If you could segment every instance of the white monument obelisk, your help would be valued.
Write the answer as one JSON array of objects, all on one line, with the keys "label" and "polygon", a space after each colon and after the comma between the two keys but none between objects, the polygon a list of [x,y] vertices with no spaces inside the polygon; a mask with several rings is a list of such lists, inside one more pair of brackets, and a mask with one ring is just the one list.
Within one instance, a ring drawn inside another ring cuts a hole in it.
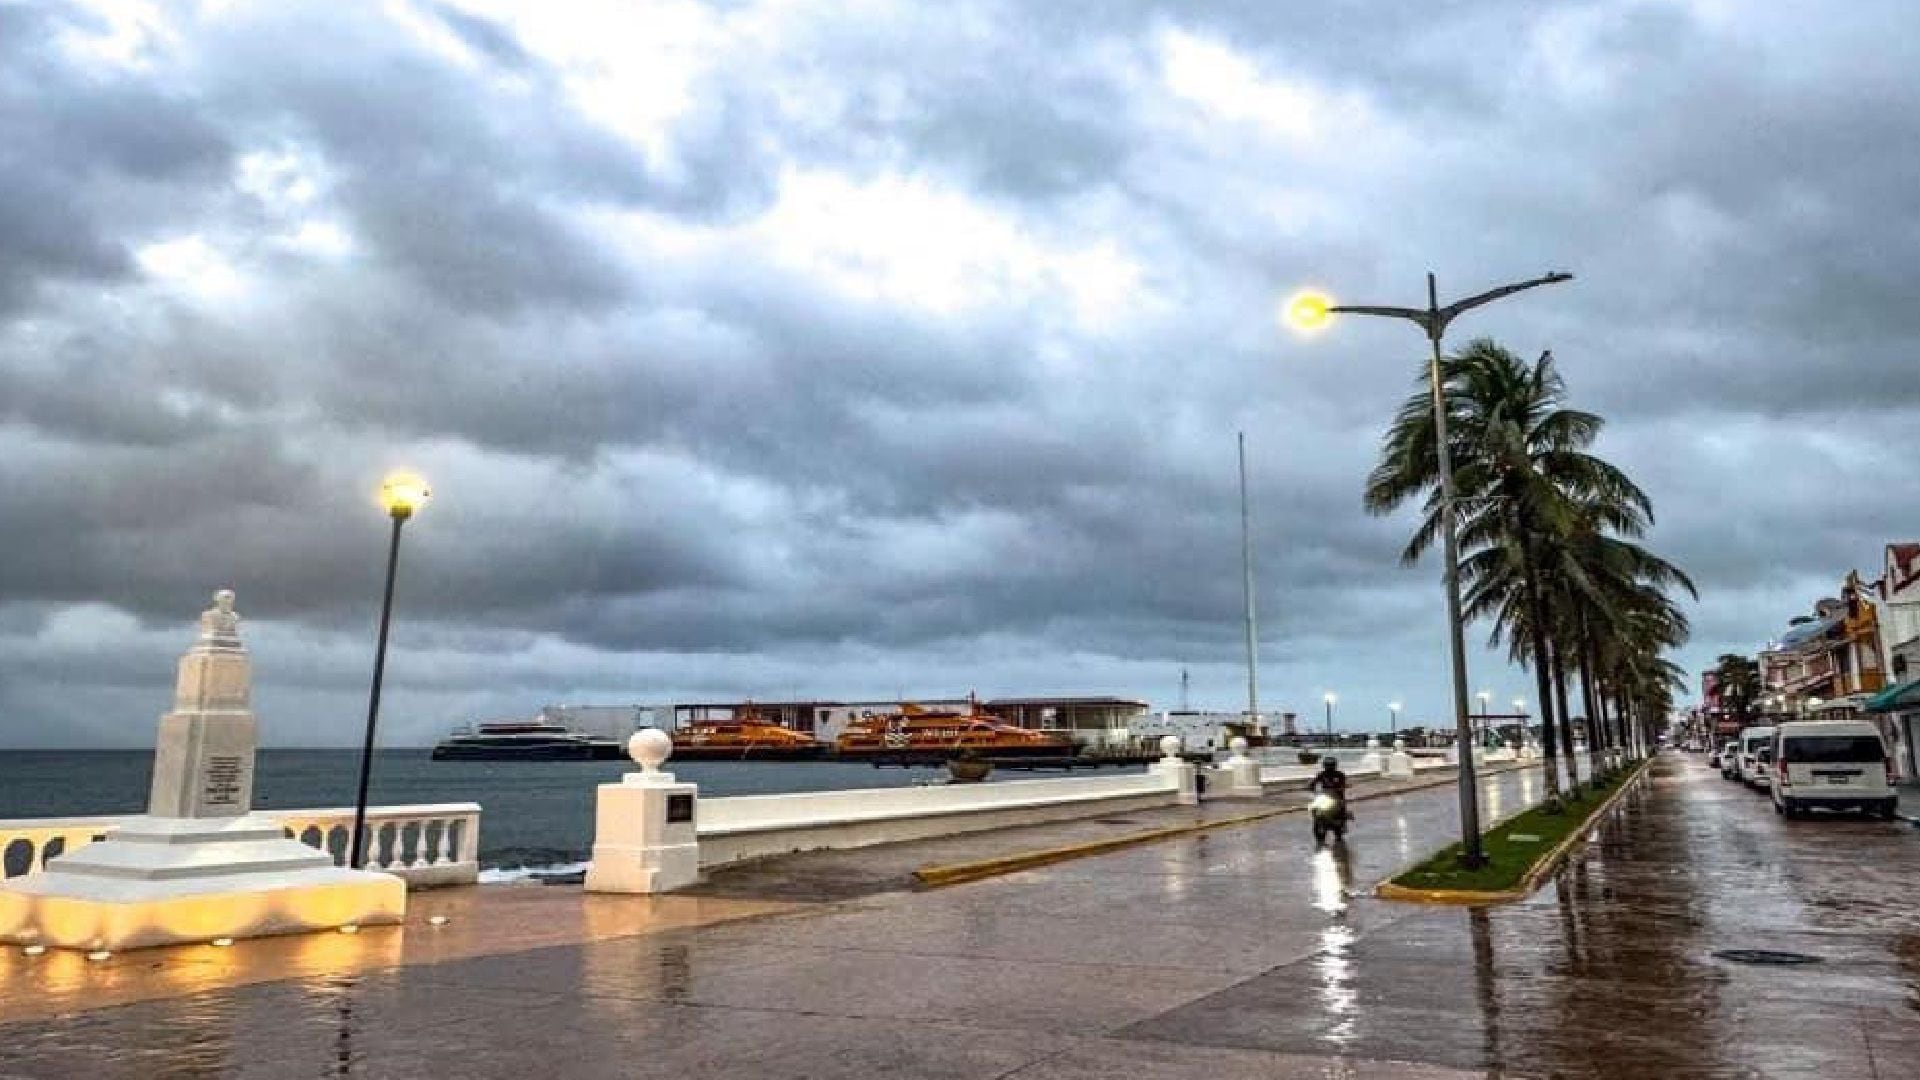
[{"label": "white monument obelisk", "polygon": [[49,860],[44,870],[0,883],[0,940],[99,950],[118,949],[399,921],[405,910],[405,885],[393,875],[338,868],[329,854],[288,838],[275,819],[250,814],[257,733],[250,701],[250,662],[242,641],[232,591],[220,590],[200,620],[199,638],[179,663],[173,710],[161,717],[148,814],[129,820],[103,840]]}]

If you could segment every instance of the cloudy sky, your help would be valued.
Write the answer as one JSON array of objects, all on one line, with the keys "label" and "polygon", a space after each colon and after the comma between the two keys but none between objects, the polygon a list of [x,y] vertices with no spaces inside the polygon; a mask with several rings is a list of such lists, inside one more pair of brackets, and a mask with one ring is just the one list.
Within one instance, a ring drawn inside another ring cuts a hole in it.
[{"label": "cloudy sky", "polygon": [[[1243,703],[1235,431],[1250,438],[1265,702],[1317,716],[1322,692],[1339,691],[1343,725],[1445,714],[1444,623],[1436,569],[1395,564],[1410,521],[1365,517],[1359,491],[1387,417],[1414,385],[1424,342],[1405,324],[1354,320],[1302,341],[1275,324],[1276,303],[1306,282],[1353,302],[1417,303],[1429,267],[1452,296],[1562,267],[1579,279],[1474,313],[1455,330],[1560,359],[1576,403],[1610,418],[1600,450],[1633,471],[1657,502],[1655,545],[1694,574],[1703,590],[1687,665],[1760,643],[1856,567],[1875,577],[1883,542],[1920,536],[1911,442],[1920,431],[1920,11],[1907,1],[1738,3],[1733,0],[1205,3],[445,1],[0,2],[0,746],[146,745],[210,590],[235,587],[255,655],[258,705],[270,744],[348,743],[362,720],[387,527],[371,492],[389,466],[420,468],[437,497],[407,531],[384,719],[387,742],[421,745],[455,722],[561,703],[698,698],[1114,692],[1174,707],[1186,665],[1197,708]],[[1473,658],[1475,688],[1531,698],[1529,677],[1490,654]]]}]

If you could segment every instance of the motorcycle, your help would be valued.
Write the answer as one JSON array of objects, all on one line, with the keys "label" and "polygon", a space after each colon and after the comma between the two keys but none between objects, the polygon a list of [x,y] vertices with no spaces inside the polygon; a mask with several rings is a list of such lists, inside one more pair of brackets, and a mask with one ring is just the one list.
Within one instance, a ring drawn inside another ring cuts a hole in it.
[{"label": "motorcycle", "polygon": [[1349,818],[1345,799],[1324,792],[1316,795],[1309,806],[1312,829],[1317,844],[1324,844],[1329,833],[1339,842],[1343,842]]}]

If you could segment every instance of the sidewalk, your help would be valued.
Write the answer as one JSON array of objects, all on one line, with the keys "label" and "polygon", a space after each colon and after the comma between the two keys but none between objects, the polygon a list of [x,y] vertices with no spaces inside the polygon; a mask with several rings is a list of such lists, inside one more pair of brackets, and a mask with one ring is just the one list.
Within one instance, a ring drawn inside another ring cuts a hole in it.
[{"label": "sidewalk", "polygon": [[1898,811],[1899,816],[1910,823],[1920,827],[1920,784],[1902,784],[1895,787],[1900,799]]}]

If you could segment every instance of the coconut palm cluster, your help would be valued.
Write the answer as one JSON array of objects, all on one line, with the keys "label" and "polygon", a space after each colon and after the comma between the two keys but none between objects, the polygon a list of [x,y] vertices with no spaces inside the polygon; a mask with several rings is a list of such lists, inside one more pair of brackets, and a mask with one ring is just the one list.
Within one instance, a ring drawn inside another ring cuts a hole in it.
[{"label": "coconut palm cluster", "polygon": [[[1596,771],[1610,770],[1649,745],[1656,723],[1668,713],[1684,672],[1668,657],[1690,631],[1677,597],[1696,595],[1688,575],[1640,542],[1655,520],[1650,498],[1627,474],[1591,451],[1605,423],[1599,415],[1567,407],[1565,384],[1550,352],[1530,362],[1492,341],[1481,338],[1442,360],[1441,371],[1455,484],[1464,619],[1490,624],[1490,641],[1533,672],[1537,688],[1549,801],[1556,803],[1584,781],[1571,748],[1569,717],[1584,715]],[[1366,510],[1381,516],[1419,499],[1425,514],[1401,556],[1414,564],[1439,538],[1442,519],[1432,399],[1424,386],[1404,402],[1383,439],[1379,461],[1366,482]]]}]

